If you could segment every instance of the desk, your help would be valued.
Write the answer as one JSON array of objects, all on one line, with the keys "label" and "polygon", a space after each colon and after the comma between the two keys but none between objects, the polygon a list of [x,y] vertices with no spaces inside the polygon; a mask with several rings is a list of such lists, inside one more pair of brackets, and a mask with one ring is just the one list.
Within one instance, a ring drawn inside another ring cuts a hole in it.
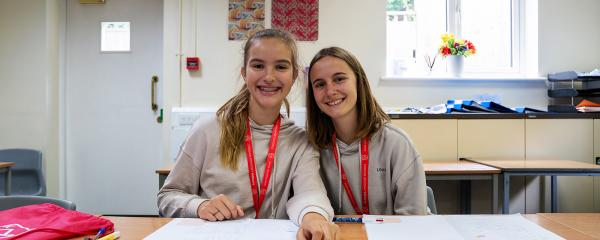
[{"label": "desk", "polygon": [[[114,223],[116,231],[120,231],[121,235],[121,239],[142,239],[172,220],[171,218],[133,217],[105,217]],[[341,239],[356,240],[366,240],[367,238],[365,229],[362,224],[350,223],[338,223],[339,228],[340,227]]]},{"label": "desk", "polygon": [[461,213],[468,214],[470,213],[470,201],[471,195],[470,180],[491,180],[492,186],[492,213],[498,213],[498,176],[501,172],[499,169],[492,167],[472,162],[460,160],[460,161],[435,162],[431,161],[423,161],[427,181],[428,180],[459,180],[461,185],[460,189],[461,193]]},{"label": "desk", "polygon": [[[498,205],[497,201],[498,197],[498,175],[501,171],[496,168],[468,161],[450,161],[442,162],[424,161],[424,167],[427,180],[461,180],[461,213],[470,214],[470,180],[492,180],[492,213],[498,213]],[[169,174],[173,166],[158,169],[154,172],[159,175],[159,189],[162,187],[166,178]]]},{"label": "desk", "polygon": [[[555,233],[566,239],[594,239],[600,237],[600,213],[574,213],[570,214],[528,214],[523,216],[527,219],[550,231]],[[173,219],[167,218],[133,217],[105,217],[115,223],[115,229],[121,232],[121,239],[142,239],[172,220]],[[337,223],[340,228],[340,240],[366,240],[367,238],[365,229],[363,224],[351,223]]]},{"label": "desk", "polygon": [[557,212],[557,176],[600,176],[600,166],[594,164],[576,161],[564,160],[481,160],[467,159],[467,161],[471,161],[500,169],[502,171],[504,188],[503,193],[503,213],[508,213],[509,207],[510,179],[511,176],[551,176],[551,212]]},{"label": "desk", "polygon": [[532,214],[522,215],[529,220],[567,239],[600,239],[600,213],[540,213],[536,214]]},{"label": "desk", "polygon": [[5,173],[5,187],[4,185],[5,195],[7,196],[11,194],[11,167],[12,167],[16,164],[13,162],[0,162],[0,174],[3,173]]},{"label": "desk", "polygon": [[159,190],[164,184],[164,182],[169,174],[173,166],[169,166],[171,167],[160,168],[162,169],[157,169],[155,172],[158,174],[159,178]]}]

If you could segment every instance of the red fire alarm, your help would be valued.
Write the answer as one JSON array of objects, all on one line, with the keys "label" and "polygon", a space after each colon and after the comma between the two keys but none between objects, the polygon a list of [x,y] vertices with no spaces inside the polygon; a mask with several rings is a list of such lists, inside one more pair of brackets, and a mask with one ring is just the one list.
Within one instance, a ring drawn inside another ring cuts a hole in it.
[{"label": "red fire alarm", "polygon": [[192,71],[197,71],[200,69],[199,62],[199,58],[197,57],[187,57],[186,60],[186,66],[187,70]]}]

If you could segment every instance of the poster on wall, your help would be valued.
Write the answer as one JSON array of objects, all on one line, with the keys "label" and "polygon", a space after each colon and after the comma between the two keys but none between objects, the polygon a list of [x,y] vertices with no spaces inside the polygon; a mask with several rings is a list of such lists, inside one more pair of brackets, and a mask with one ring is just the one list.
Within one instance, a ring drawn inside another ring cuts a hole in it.
[{"label": "poster on wall", "polygon": [[247,39],[251,35],[257,31],[264,29],[265,9],[265,0],[229,0],[228,29],[228,40],[240,40]]},{"label": "poster on wall", "polygon": [[318,38],[318,0],[273,0],[272,5],[272,27],[286,30],[291,33],[296,37],[296,40],[303,41],[316,41]]}]

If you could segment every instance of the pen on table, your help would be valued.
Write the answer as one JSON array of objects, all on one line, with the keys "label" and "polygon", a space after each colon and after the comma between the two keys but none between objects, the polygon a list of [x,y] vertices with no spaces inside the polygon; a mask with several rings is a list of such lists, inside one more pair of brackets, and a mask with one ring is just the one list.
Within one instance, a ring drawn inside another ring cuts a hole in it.
[{"label": "pen on table", "polygon": [[381,218],[370,219],[369,221],[365,221],[365,223],[397,223],[401,222],[401,219],[397,218],[387,218],[379,217]]},{"label": "pen on table", "polygon": [[118,239],[120,236],[120,232],[118,231],[116,231],[103,237],[97,240],[111,240]]},{"label": "pen on table", "polygon": [[99,237],[103,235],[106,229],[106,227],[101,227],[103,228],[100,228],[98,232],[93,239],[93,240],[97,240]]},{"label": "pen on table", "polygon": [[344,222],[349,223],[353,222],[358,223],[362,223],[362,218],[360,217],[334,217],[333,220],[335,222]]}]

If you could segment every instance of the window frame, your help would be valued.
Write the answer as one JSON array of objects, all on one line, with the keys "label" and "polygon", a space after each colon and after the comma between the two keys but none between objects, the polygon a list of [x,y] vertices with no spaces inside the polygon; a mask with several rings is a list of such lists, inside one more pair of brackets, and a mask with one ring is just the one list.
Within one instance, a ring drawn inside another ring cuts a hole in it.
[{"label": "window frame", "polygon": [[[526,35],[525,14],[526,0],[510,0],[511,19],[510,23],[511,41],[510,66],[506,67],[501,67],[465,68],[465,73],[468,77],[474,75],[494,78],[494,79],[506,77],[508,79],[518,78],[527,74],[526,63]],[[460,15],[462,0],[446,0],[446,30],[459,38],[462,34],[462,25]],[[386,69],[386,73],[390,76],[384,79],[413,77],[428,78],[428,74],[424,71],[414,72],[407,76],[403,74],[401,75],[393,75],[391,69]],[[445,67],[446,70],[441,72],[442,76],[430,77],[433,79],[445,79],[456,78],[450,76],[448,69]],[[386,54],[386,68],[391,66],[389,59]],[[388,17],[386,13],[386,18]]]}]

